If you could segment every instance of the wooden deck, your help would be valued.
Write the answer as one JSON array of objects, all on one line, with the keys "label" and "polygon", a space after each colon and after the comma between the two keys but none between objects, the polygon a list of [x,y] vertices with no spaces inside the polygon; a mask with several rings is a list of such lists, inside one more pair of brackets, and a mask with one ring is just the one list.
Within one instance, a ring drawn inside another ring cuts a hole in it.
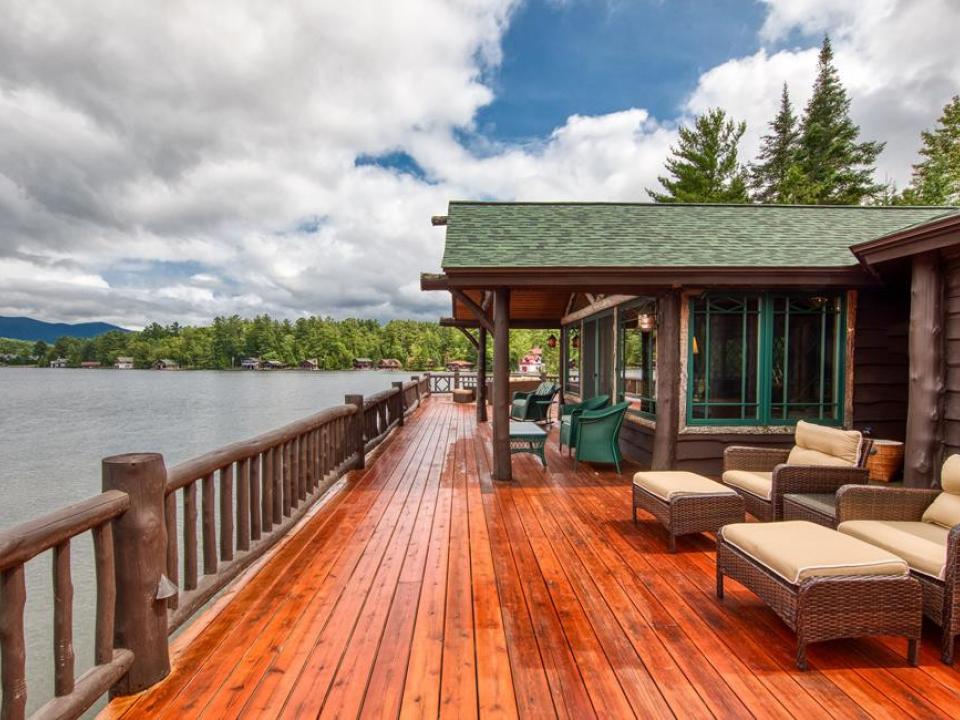
[{"label": "wooden deck", "polygon": [[629,467],[622,476],[581,465],[579,470],[549,442],[547,473],[531,455],[514,456],[517,482],[508,486],[489,482],[490,428],[476,426],[473,408],[434,398],[409,419],[367,471],[355,474],[269,560],[190,627],[175,643],[174,670],[167,680],[139,696],[116,701],[103,712],[109,718],[190,718],[515,717],[622,718],[673,717],[956,717],[960,712],[960,672],[939,663],[936,628],[926,628],[919,669],[904,665],[905,640],[891,639],[845,641],[812,646],[808,673],[793,670],[794,636],[758,599],[730,580],[725,602],[715,600],[712,537],[681,538],[676,556],[665,553],[665,535],[651,519],[634,528],[630,521]]}]

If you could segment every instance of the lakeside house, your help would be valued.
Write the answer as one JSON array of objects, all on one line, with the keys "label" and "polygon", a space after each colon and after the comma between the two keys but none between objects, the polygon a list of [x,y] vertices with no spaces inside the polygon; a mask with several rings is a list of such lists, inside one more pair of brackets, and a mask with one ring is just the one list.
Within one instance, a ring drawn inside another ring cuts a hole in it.
[{"label": "lakeside house", "polygon": [[369,358],[354,358],[353,363],[353,369],[373,369],[373,360]]},{"label": "lakeside house", "polygon": [[80,368],[85,369],[96,369],[101,367],[101,363],[97,361],[82,361],[80,364]]},{"label": "lakeside house", "polygon": [[275,370],[282,369],[286,366],[283,362],[276,360],[266,360],[262,362],[261,369],[266,370]]},{"label": "lakeside house", "polygon": [[248,370],[259,370],[261,367],[261,360],[258,358],[252,357],[242,358],[240,365],[241,369]]},{"label": "lakeside house", "polygon": [[[447,228],[441,275],[423,274],[422,289],[451,292],[452,312],[442,325],[480,329],[481,346],[497,327],[559,329],[564,402],[606,395],[631,405],[619,439],[624,453],[644,466],[720,475],[724,449],[732,445],[789,446],[798,419],[871,432],[874,438],[906,442],[905,482],[919,487],[936,484],[943,457],[960,450],[960,420],[940,409],[960,402],[960,346],[951,339],[960,317],[952,288],[960,287],[960,210],[949,207],[908,207],[450,202],[447,216],[434,217],[434,224]],[[502,439],[495,448],[497,478],[510,477],[509,446]],[[494,407],[494,420],[506,423],[506,408]]]},{"label": "lakeside house", "polygon": [[540,374],[543,370],[544,365],[542,356],[544,352],[538,346],[530,349],[528,353],[522,357],[518,364],[518,372],[528,374]]},{"label": "lakeside house", "polygon": [[319,361],[315,358],[310,359],[305,359],[301,361],[299,367],[304,370],[319,370]]},{"label": "lakeside house", "polygon": [[63,357],[59,357],[49,362],[49,368],[55,368],[62,369],[68,367],[68,360]]},{"label": "lakeside house", "polygon": [[114,365],[114,369],[134,369],[134,358],[125,356],[121,356],[116,358]]},{"label": "lakeside house", "polygon": [[389,358],[384,358],[379,361],[377,365],[378,369],[399,370],[403,369],[403,365],[399,359]]},{"label": "lakeside house", "polygon": [[451,360],[446,363],[446,369],[451,372],[458,371],[470,371],[474,369],[474,364],[465,360]]},{"label": "lakeside house", "polygon": [[153,370],[175,370],[179,369],[179,364],[175,361],[171,359],[157,359],[152,365]]}]

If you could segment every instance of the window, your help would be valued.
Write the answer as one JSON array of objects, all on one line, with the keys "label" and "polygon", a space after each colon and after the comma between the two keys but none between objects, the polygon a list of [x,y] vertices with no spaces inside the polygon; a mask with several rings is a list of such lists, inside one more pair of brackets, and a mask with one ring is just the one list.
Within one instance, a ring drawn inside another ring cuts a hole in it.
[{"label": "window", "polygon": [[579,349],[580,343],[580,324],[567,327],[565,333],[566,353],[565,351],[566,362],[565,367],[561,369],[565,391],[580,395],[580,353]]},{"label": "window", "polygon": [[688,420],[692,424],[791,424],[801,417],[838,425],[842,420],[843,348],[843,299],[837,296],[791,296],[767,294],[754,296],[706,296],[692,301],[690,306]]},{"label": "window", "polygon": [[656,301],[652,299],[645,299],[619,309],[620,402],[627,400],[630,404],[630,411],[645,416],[656,416],[656,331],[657,314]]}]

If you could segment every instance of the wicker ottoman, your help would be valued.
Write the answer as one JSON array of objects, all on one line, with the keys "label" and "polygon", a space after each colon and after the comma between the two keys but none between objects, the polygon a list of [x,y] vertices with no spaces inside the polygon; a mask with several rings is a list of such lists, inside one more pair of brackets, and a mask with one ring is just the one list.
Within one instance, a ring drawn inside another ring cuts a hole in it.
[{"label": "wicker ottoman", "polygon": [[723,599],[724,577],[729,576],[760,597],[797,635],[796,665],[799,670],[807,669],[806,648],[811,642],[875,635],[899,635],[908,638],[908,663],[916,666],[922,619],[922,591],[918,581],[910,576],[907,564],[900,558],[882,549],[807,520],[770,523],[740,523],[726,526],[717,534],[717,597]]},{"label": "wicker ottoman", "polygon": [[463,388],[459,388],[452,391],[452,395],[454,403],[472,403],[475,399],[475,393],[473,389]]},{"label": "wicker ottoman", "polygon": [[680,471],[644,471],[635,474],[633,482],[633,521],[637,523],[637,509],[642,508],[655,517],[668,531],[670,552],[676,552],[676,536],[704,532],[715,532],[726,524],[744,522],[744,501],[734,490],[695,473]]}]

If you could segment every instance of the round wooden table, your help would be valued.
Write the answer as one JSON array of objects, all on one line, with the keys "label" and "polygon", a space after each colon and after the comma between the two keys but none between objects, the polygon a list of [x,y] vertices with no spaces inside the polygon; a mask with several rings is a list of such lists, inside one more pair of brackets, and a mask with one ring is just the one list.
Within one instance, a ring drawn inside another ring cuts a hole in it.
[{"label": "round wooden table", "polygon": [[453,398],[454,403],[467,403],[474,402],[475,398],[475,393],[473,389],[465,388],[460,388],[452,390]]}]

